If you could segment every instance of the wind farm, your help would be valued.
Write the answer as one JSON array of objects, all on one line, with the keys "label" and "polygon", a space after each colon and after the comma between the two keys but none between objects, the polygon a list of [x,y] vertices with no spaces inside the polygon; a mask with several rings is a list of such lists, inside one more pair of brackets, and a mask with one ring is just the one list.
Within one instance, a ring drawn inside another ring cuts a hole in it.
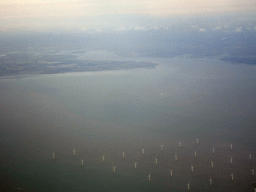
[{"label": "wind farm", "polygon": [[[249,178],[249,177],[254,175],[254,168],[250,169],[251,174],[243,172],[242,171],[244,167],[250,167],[246,163],[246,156],[243,160],[237,151],[230,151],[225,148],[225,144],[215,144],[219,152],[224,152],[213,155],[211,146],[206,147],[193,145],[193,142],[189,143],[185,146],[181,148],[175,144],[175,141],[173,141],[165,144],[167,153],[162,154],[161,150],[157,150],[157,146],[152,145],[148,145],[148,155],[145,157],[141,152],[141,148],[139,147],[132,150],[126,149],[128,155],[126,161],[122,161],[118,157],[118,151],[104,151],[111,157],[104,165],[99,163],[97,160],[93,163],[93,159],[89,156],[85,157],[85,162],[83,158],[81,163],[88,162],[90,168],[98,166],[97,170],[101,170],[106,175],[109,171],[109,167],[112,167],[112,172],[118,177],[134,177],[141,182],[145,182],[145,176],[152,185],[163,185],[171,189],[184,190],[200,190],[198,189],[210,190],[219,189],[219,185],[223,187],[223,191],[232,191],[245,180],[243,178],[241,182],[237,182],[243,177]],[[200,155],[190,154],[191,149],[200,151]],[[244,161],[244,165],[237,162],[232,162],[233,156],[239,159],[240,163]],[[190,166],[190,170],[189,172],[186,165],[191,162],[194,163]],[[229,182],[231,180],[233,182],[226,186],[225,187],[225,182]],[[203,175],[207,175],[208,181],[203,179]],[[101,157],[101,161],[105,161],[105,155]],[[153,166],[151,158],[154,158],[154,164],[158,166]],[[134,164],[132,168],[136,170],[136,173],[132,171],[131,164]],[[119,151],[122,155],[122,160],[124,157],[124,152]],[[173,174],[173,167],[175,167],[175,177]],[[151,174],[144,175],[148,170]],[[232,155],[228,164],[228,159],[231,154]],[[138,170],[137,164],[141,164]],[[159,158],[153,157],[158,154]],[[215,161],[217,166],[213,166]],[[175,184],[171,181],[175,179]],[[250,181],[255,180],[251,177]],[[179,153],[179,162],[177,157]],[[189,183],[185,184],[188,179]],[[222,159],[226,158],[226,162]],[[137,159],[137,161],[133,161],[133,159]],[[230,168],[229,164],[233,164]],[[85,168],[83,172],[87,172]],[[82,155],[77,154],[78,157]],[[117,173],[117,166],[119,171]],[[188,187],[181,187],[185,185]],[[175,158],[173,160],[173,154]],[[159,160],[162,162],[159,164]],[[115,164],[114,166],[110,164]]]},{"label": "wind farm", "polygon": [[[209,140],[201,138],[199,144],[194,141],[193,136],[184,138],[178,138],[170,137],[163,138],[161,143],[157,138],[152,137],[144,139],[139,139],[136,145],[128,140],[124,139],[112,142],[103,142],[97,139],[93,143],[85,142],[80,138],[76,137],[72,142],[65,145],[52,145],[52,149],[48,150],[48,158],[43,157],[40,161],[44,161],[46,166],[55,171],[55,173],[51,171],[51,174],[69,175],[72,181],[80,178],[89,180],[95,177],[113,182],[117,179],[120,184],[120,189],[122,189],[122,182],[127,188],[127,183],[133,184],[133,191],[137,188],[140,190],[153,191],[158,191],[156,186],[161,186],[161,189],[175,190],[178,191],[194,190],[225,191],[232,191],[236,189],[241,189],[241,186],[246,186],[249,190],[254,179],[254,167],[256,163],[253,152],[237,146],[231,151],[228,142]],[[147,146],[147,150],[144,154],[143,146]],[[180,142],[184,143],[182,147],[176,144]],[[164,143],[164,150],[161,150],[161,144]],[[212,152],[213,146],[216,150],[215,153]],[[72,149],[72,145],[77,147]],[[251,153],[251,158],[247,155]],[[47,161],[51,159],[55,161]]]}]

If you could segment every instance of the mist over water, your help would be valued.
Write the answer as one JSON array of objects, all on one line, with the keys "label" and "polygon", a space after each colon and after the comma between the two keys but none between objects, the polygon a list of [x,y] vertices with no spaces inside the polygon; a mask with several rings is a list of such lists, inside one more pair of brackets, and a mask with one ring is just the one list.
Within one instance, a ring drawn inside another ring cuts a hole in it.
[{"label": "mist over water", "polygon": [[[256,67],[248,65],[232,65],[213,58],[194,59],[183,57],[178,57],[170,59],[149,59],[158,64],[154,69],[141,68],[141,69],[42,75],[16,79],[4,78],[0,80],[1,91],[1,147],[2,177],[12,187],[20,187],[27,191],[94,191],[187,191],[186,184],[191,182],[191,190],[210,191],[241,191],[241,189],[251,189],[251,184],[254,180],[250,171],[256,163],[255,142],[254,128],[256,124],[255,117]],[[101,53],[104,58],[115,59],[113,54]],[[216,169],[211,171],[210,166],[211,159],[215,161]],[[191,175],[190,170],[191,163],[195,165],[195,172]],[[231,183],[230,172],[234,172],[236,179]],[[175,177],[170,178],[169,169],[174,169]],[[230,156],[234,157],[234,165],[229,165]],[[214,185],[210,187],[208,180],[213,177]],[[56,155],[56,161],[51,160],[53,150]],[[150,172],[153,181],[149,183],[147,177]],[[154,165],[154,156],[159,159],[158,165]],[[234,146],[234,151],[228,150],[231,142]],[[177,153],[180,161],[175,161],[173,156]],[[115,175],[112,170],[113,165],[118,167]],[[73,148],[77,150],[77,156],[72,155]],[[82,157],[85,161],[85,166],[80,166]],[[138,169],[134,169],[134,161],[138,162]],[[253,157],[252,161],[248,161],[249,152]],[[164,151],[160,151],[160,144],[164,144]],[[212,154],[212,147],[216,147],[216,154]],[[178,141],[182,141],[182,148],[178,147]],[[102,162],[102,155],[106,155],[106,161]],[[141,150],[145,148],[146,155],[142,155]],[[197,151],[198,157],[193,157],[194,151]],[[144,61],[146,58],[137,58],[136,60]],[[196,145],[196,137],[201,141]],[[124,151],[126,159],[121,158]],[[97,53],[88,53],[92,55]]]}]

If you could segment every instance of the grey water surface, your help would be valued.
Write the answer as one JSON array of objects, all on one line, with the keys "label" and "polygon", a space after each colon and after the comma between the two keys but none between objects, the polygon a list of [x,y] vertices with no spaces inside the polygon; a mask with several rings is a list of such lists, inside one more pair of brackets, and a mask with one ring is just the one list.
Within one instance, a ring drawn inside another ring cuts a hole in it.
[{"label": "grey water surface", "polygon": [[[158,65],[154,68],[143,68],[123,70],[37,75],[1,78],[0,83],[1,90],[0,105],[0,123],[1,129],[0,142],[1,180],[9,190],[35,191],[186,191],[188,182],[192,191],[250,191],[252,182],[256,180],[251,171],[256,166],[256,137],[255,130],[256,122],[255,118],[256,106],[256,67],[252,65],[231,64],[214,58],[193,59],[188,57],[177,57],[166,59],[154,59],[136,58],[141,61],[147,60]],[[77,153],[74,157],[72,152],[75,147]],[[56,159],[51,158],[53,151],[56,155]],[[112,169],[113,165],[117,167],[114,174]],[[208,184],[211,177],[213,181],[213,185]],[[194,165],[194,172],[191,171],[190,165]],[[231,180],[231,173],[234,173],[234,181]],[[182,147],[178,147],[178,142],[182,142]],[[138,162],[136,170],[133,162]],[[171,178],[169,170],[174,170]],[[164,151],[159,149],[163,143]],[[159,164],[155,165],[155,156]],[[82,167],[81,163],[82,158],[85,162]],[[151,173],[151,182],[147,180]],[[146,154],[141,154],[144,147]],[[178,161],[173,157],[178,154]],[[215,162],[211,169],[211,161]],[[214,146],[215,154],[211,153]],[[103,163],[102,155],[106,156]],[[229,163],[232,156],[233,164]],[[195,143],[197,137],[200,143]],[[253,159],[248,159],[250,153]],[[229,150],[232,142],[233,149]],[[121,156],[125,151],[125,158]],[[193,156],[196,150],[197,156]]]}]

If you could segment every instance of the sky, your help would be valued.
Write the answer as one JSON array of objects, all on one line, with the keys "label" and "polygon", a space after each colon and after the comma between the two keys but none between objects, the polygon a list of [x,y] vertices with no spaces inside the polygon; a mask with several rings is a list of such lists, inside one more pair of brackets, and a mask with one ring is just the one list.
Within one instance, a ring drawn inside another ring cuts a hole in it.
[{"label": "sky", "polygon": [[41,31],[45,31],[53,29],[59,29],[70,30],[74,29],[79,30],[88,30],[103,27],[113,27],[117,28],[135,25],[134,22],[142,18],[142,24],[145,20],[154,21],[160,18],[169,18],[199,16],[205,16],[214,14],[221,15],[225,15],[247,13],[255,13],[256,8],[256,4],[254,0],[240,1],[242,0],[156,0],[82,0],[73,1],[69,0],[0,0],[0,31],[20,31],[24,30]]}]

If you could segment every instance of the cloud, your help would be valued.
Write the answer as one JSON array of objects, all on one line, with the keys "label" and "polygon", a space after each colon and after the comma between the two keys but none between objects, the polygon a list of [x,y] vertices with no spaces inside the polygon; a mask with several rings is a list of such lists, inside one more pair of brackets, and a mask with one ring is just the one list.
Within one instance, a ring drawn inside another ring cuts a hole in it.
[{"label": "cloud", "polygon": [[[161,18],[169,18],[183,16],[201,16],[206,14],[219,13],[223,14],[230,13],[248,12],[256,9],[256,5],[254,0],[249,0],[245,2],[236,0],[234,2],[229,0],[168,0],[115,0],[76,0],[74,1],[66,0],[3,0],[0,3],[0,26],[5,28],[42,29],[62,28],[65,29],[76,29],[86,25],[89,28],[95,28],[96,25],[103,27],[112,25],[115,28],[123,24],[126,29],[132,26],[144,26],[144,23],[141,24],[139,19],[131,21],[130,20],[126,20],[122,23],[120,22],[116,24],[116,18],[121,18],[126,15],[137,17],[149,17],[154,18],[154,22],[156,22]],[[155,23],[150,26],[146,24],[147,28],[157,25]],[[134,30],[146,30],[139,27]],[[94,18],[100,18],[96,23]],[[206,30],[200,29],[201,33]],[[110,16],[114,16],[111,20]],[[218,30],[218,25],[215,30]]]},{"label": "cloud", "polygon": [[148,30],[144,27],[138,26],[134,28],[134,30],[139,31],[144,30]]},{"label": "cloud", "polygon": [[239,28],[234,31],[238,32],[242,32],[242,27],[239,27]]},{"label": "cloud", "polygon": [[118,27],[112,30],[115,31],[141,31],[150,30],[145,27],[140,26],[132,27],[126,27],[120,26],[122,27]]},{"label": "cloud", "polygon": [[222,28],[222,26],[218,25],[220,26],[216,26],[213,30],[221,30]]},{"label": "cloud", "polygon": [[201,28],[200,27],[199,32],[205,32],[208,31],[204,28]]},{"label": "cloud", "polygon": [[119,27],[114,30],[115,31],[123,31],[127,29],[124,27]]},{"label": "cloud", "polygon": [[240,1],[234,1],[231,5],[230,0],[207,0],[209,1],[201,0],[172,0],[168,1],[164,0],[125,0],[77,0],[73,1],[67,0],[39,0],[35,1],[27,0],[11,0],[13,1],[3,0],[4,2],[0,4],[0,16],[11,17],[36,17],[59,16],[66,16],[68,17],[77,15],[88,16],[94,16],[114,14],[130,14],[162,16],[196,14],[214,13],[237,12],[255,10],[256,6],[254,0],[247,0],[246,2]]}]

